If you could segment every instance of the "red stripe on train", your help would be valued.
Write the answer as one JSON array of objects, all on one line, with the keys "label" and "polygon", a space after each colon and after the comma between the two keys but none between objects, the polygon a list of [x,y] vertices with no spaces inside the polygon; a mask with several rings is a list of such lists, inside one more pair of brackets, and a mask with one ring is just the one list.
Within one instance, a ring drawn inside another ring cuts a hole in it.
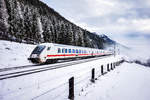
[{"label": "red stripe on train", "polygon": [[91,55],[104,55],[102,54],[63,54],[61,55],[47,55],[47,57],[52,57],[65,56],[78,56]]}]

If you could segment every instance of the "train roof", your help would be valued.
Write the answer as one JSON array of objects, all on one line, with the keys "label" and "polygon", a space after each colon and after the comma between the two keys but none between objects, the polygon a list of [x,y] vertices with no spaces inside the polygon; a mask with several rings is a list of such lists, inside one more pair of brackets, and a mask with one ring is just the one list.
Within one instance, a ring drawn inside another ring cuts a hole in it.
[{"label": "train roof", "polygon": [[67,45],[54,43],[41,43],[43,44],[38,44],[40,45],[53,46],[66,47],[66,46],[73,47],[85,48],[90,49],[95,49],[96,51],[96,48],[83,47],[79,46]]}]

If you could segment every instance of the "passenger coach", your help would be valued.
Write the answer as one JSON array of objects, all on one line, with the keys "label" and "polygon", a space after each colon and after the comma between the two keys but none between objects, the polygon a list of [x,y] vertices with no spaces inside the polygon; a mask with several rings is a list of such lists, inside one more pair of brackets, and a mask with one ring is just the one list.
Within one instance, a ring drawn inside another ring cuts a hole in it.
[{"label": "passenger coach", "polygon": [[109,51],[104,50],[100,49],[89,48],[76,46],[66,45],[51,43],[45,43],[41,44],[37,46],[36,47],[32,52],[29,58],[27,59],[34,63],[42,63],[51,62],[55,62],[60,59],[64,59],[79,58],[91,57],[98,56],[106,55],[110,55],[113,54]]}]

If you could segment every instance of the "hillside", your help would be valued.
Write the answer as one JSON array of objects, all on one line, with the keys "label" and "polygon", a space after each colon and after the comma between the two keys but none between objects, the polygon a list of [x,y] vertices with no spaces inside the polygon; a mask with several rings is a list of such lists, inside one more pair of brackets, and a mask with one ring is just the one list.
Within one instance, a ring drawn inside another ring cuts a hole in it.
[{"label": "hillside", "polygon": [[44,42],[51,42],[55,43],[68,44],[80,46],[96,48],[103,48],[105,44],[107,44],[104,39],[95,34],[83,29],[69,21],[63,17],[57,12],[53,9],[49,7],[45,4],[42,2],[38,0],[1,0],[0,3],[0,39],[26,43],[31,44],[36,44]]}]

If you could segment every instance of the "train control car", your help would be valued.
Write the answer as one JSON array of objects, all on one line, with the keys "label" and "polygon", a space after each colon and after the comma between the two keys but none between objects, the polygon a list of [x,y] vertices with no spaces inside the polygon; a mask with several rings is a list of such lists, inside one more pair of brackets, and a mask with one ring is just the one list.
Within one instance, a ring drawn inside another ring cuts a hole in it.
[{"label": "train control car", "polygon": [[66,45],[59,44],[53,43],[43,43],[39,45],[35,47],[35,48],[32,52],[29,58],[27,59],[29,60],[33,63],[40,63],[55,62],[60,59],[64,59],[81,58],[90,57],[101,56],[106,55],[110,55],[113,53],[110,51],[108,51],[100,49],[89,48],[76,46]]}]

